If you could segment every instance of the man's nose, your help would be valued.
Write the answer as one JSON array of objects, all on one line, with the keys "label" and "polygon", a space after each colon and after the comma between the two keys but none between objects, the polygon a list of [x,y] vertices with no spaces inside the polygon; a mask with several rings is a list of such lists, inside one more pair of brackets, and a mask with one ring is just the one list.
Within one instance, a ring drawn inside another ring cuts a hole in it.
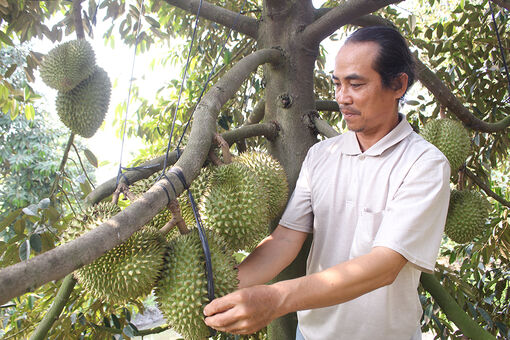
[{"label": "man's nose", "polygon": [[335,98],[338,104],[350,104],[352,103],[352,99],[345,89],[338,89],[335,93]]}]

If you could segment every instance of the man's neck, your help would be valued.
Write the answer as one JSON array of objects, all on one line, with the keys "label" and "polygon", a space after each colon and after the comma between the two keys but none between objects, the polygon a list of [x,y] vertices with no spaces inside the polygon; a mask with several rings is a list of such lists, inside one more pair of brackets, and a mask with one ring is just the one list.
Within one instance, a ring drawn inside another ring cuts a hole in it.
[{"label": "man's neck", "polygon": [[381,130],[373,134],[366,134],[362,132],[356,132],[356,135],[361,151],[364,152],[374,145],[396,127],[400,122],[402,117],[398,112],[395,118],[391,125],[389,125],[387,129]]}]

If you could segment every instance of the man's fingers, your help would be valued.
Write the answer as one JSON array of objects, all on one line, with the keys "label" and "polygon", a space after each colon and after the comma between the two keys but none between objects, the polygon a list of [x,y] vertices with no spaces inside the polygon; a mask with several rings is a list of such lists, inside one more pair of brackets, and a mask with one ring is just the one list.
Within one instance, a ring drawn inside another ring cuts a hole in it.
[{"label": "man's fingers", "polygon": [[235,304],[232,300],[230,294],[223,297],[215,299],[207,305],[204,308],[203,312],[205,316],[211,316],[218,313],[221,313],[235,306]]}]

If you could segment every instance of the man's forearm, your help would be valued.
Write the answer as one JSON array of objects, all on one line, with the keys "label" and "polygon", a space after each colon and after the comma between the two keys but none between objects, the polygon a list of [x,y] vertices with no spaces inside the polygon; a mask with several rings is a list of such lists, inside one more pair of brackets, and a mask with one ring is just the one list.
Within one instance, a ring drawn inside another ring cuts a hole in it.
[{"label": "man's forearm", "polygon": [[392,283],[407,261],[402,255],[387,248],[378,247],[373,249],[371,253],[337,265],[318,273],[295,279],[278,282],[271,286],[282,299],[275,304],[279,306],[278,317],[294,311],[326,307],[348,301],[381,287]]},{"label": "man's forearm", "polygon": [[271,280],[293,261],[299,252],[308,234],[288,229],[279,225],[273,233],[261,242],[257,247],[238,267],[239,288],[244,288],[259,284],[263,284]]}]

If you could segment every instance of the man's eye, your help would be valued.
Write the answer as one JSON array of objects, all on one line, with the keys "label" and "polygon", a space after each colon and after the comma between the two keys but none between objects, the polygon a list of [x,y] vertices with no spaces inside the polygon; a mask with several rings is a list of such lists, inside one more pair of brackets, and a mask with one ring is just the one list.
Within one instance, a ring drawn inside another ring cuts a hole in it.
[{"label": "man's eye", "polygon": [[355,88],[362,86],[364,84],[358,83],[352,83],[351,86]]}]

